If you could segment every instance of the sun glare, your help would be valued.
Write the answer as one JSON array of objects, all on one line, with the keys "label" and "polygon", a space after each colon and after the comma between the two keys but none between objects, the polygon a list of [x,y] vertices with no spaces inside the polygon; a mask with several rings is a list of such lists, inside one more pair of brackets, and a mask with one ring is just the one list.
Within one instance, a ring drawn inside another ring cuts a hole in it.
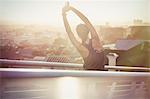
[{"label": "sun glare", "polygon": [[65,77],[58,79],[61,81],[58,81],[58,92],[59,90],[58,95],[59,98],[57,99],[79,99],[79,95],[80,97],[79,92],[80,94],[79,89],[79,83],[78,78],[72,77]]}]

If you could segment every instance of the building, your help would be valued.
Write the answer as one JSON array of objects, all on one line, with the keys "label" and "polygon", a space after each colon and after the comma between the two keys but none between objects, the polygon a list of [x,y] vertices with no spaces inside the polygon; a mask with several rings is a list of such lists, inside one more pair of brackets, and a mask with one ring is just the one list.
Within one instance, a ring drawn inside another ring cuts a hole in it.
[{"label": "building", "polygon": [[101,35],[104,42],[104,44],[109,44],[114,43],[119,39],[123,39],[125,37],[126,29],[122,27],[113,27],[105,26],[101,26],[99,31],[100,37]]}]

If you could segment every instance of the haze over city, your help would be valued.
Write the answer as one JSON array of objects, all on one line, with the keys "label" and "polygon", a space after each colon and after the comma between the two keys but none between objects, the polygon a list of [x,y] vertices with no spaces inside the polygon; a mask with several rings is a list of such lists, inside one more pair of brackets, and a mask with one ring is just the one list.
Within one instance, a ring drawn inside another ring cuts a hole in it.
[{"label": "haze over city", "polygon": [[[149,5],[150,7],[150,1],[148,0],[91,0],[69,0],[70,4],[81,11],[91,20],[93,24],[97,25],[102,24],[106,24],[104,23],[108,22],[113,25],[131,24],[134,19],[139,19],[144,21],[145,22],[149,22],[150,20],[150,10]],[[59,27],[63,27],[62,14],[62,8],[67,0],[18,0],[1,0],[0,3],[0,10],[1,14],[0,15],[0,19],[1,23],[12,23],[31,24],[38,24],[55,26]],[[80,22],[79,21],[77,17],[73,14],[72,13],[68,15],[70,22],[73,26]]]}]

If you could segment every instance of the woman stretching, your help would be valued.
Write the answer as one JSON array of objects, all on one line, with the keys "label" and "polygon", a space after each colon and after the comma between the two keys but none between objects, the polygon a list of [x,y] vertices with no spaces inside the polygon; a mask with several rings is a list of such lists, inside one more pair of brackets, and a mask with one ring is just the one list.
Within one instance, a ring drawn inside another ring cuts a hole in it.
[{"label": "woman stretching", "polygon": [[[70,39],[72,43],[77,49],[82,57],[83,57],[84,63],[83,67],[87,70],[104,70],[105,60],[105,55],[103,50],[102,45],[100,42],[100,40],[96,31],[93,26],[87,18],[79,11],[73,7],[69,6],[69,4],[67,4],[62,10],[63,19],[66,30],[66,32],[67,32]],[[69,11],[71,11],[75,13],[84,23],[85,24],[81,24],[77,25],[76,30],[78,35],[82,42],[79,42],[75,37],[73,32],[72,31],[67,19],[67,13],[65,13]],[[91,37],[90,39],[88,35],[88,34],[90,33]]]}]

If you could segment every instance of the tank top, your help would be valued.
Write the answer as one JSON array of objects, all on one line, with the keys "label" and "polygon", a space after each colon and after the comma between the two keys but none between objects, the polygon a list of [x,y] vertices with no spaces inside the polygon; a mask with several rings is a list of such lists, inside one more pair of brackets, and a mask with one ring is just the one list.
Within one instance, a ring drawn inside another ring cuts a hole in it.
[{"label": "tank top", "polygon": [[84,43],[83,46],[87,48],[89,52],[89,55],[88,56],[83,58],[84,62],[84,63],[83,67],[87,70],[104,70],[105,60],[106,60],[106,56],[104,52],[105,51],[98,52],[95,50],[94,49],[92,46],[92,39],[90,39],[88,44]]}]

